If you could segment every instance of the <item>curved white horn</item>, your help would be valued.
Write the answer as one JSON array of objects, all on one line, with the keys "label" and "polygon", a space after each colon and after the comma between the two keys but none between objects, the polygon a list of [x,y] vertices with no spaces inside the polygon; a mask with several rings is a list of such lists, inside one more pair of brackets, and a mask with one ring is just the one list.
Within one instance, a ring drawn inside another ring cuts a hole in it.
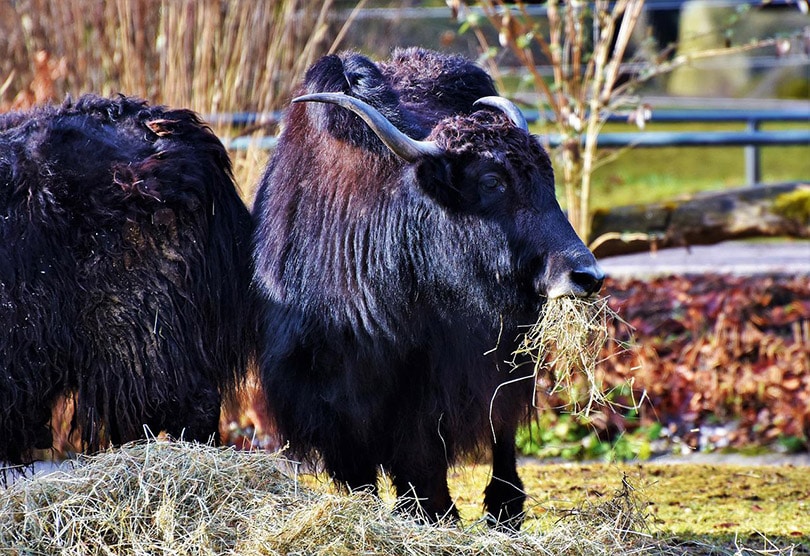
[{"label": "curved white horn", "polygon": [[512,122],[517,127],[528,132],[528,124],[521,110],[513,103],[504,97],[496,96],[487,96],[474,101],[474,105],[484,105],[498,109],[504,113]]},{"label": "curved white horn", "polygon": [[437,156],[443,154],[443,149],[432,141],[419,141],[410,137],[398,129],[376,109],[361,100],[342,93],[315,93],[294,98],[291,102],[319,102],[335,104],[351,111],[361,117],[390,150],[401,158],[408,162],[414,162],[424,156]]}]

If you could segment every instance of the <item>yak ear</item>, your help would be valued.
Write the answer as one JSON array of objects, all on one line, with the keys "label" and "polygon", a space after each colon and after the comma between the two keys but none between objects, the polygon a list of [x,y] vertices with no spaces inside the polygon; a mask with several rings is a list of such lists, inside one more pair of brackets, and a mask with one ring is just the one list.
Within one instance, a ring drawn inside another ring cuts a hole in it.
[{"label": "yak ear", "polygon": [[451,209],[456,209],[460,206],[462,199],[459,190],[454,186],[452,168],[450,162],[443,157],[429,157],[421,160],[415,165],[414,170],[416,182],[422,191],[441,205]]}]

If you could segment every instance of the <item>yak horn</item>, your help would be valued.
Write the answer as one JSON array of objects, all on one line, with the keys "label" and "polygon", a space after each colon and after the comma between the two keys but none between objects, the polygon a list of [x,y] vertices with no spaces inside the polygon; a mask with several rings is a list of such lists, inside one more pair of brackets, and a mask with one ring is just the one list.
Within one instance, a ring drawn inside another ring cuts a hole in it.
[{"label": "yak horn", "polygon": [[361,100],[342,93],[315,93],[294,98],[291,102],[321,102],[335,104],[353,112],[363,119],[385,145],[395,154],[407,162],[414,162],[424,156],[438,156],[444,152],[434,141],[419,141],[410,137],[398,129],[376,109]]},{"label": "yak horn", "polygon": [[528,132],[528,123],[520,109],[513,103],[504,97],[496,96],[486,96],[475,101],[473,105],[483,105],[495,108],[503,112],[512,122],[518,128]]}]

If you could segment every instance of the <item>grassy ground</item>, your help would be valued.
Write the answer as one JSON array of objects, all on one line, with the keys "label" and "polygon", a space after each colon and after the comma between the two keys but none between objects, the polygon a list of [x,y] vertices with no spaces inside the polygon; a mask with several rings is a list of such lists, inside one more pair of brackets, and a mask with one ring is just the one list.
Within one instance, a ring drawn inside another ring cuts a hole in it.
[{"label": "grassy ground", "polygon": [[[616,552],[617,556],[636,553],[638,535],[649,537],[643,553],[687,556],[710,555],[720,556],[789,555],[810,554],[810,468],[787,465],[730,465],[629,463],[623,464],[591,463],[584,464],[554,463],[550,464],[537,460],[524,460],[519,469],[528,497],[526,506],[528,513],[523,530],[540,536],[555,535],[569,527],[578,534],[582,535],[583,519],[589,520],[622,495],[624,486],[628,487],[632,512],[638,513],[625,552]],[[490,465],[473,463],[453,468],[449,478],[451,492],[461,513],[465,528],[477,526],[482,517],[483,491],[489,479]],[[331,490],[326,479],[303,475],[302,482],[315,488]],[[573,541],[573,547],[563,553],[572,555],[592,553]],[[393,505],[393,494],[384,491],[383,498],[388,506]]]},{"label": "grassy ground", "polygon": [[[734,544],[761,551],[780,547],[789,555],[791,546],[795,547],[794,555],[810,551],[810,470],[806,467],[670,464],[547,464],[530,460],[523,464],[520,471],[528,494],[530,511],[526,526],[529,530],[546,531],[565,518],[567,511],[606,500],[622,487],[623,476],[635,490],[638,502],[646,509],[648,532],[664,539],[696,542],[694,551],[684,550],[683,554],[700,554],[699,545],[725,546],[731,551],[714,554],[734,554]],[[451,489],[456,495],[464,519],[476,520],[481,515],[481,494],[487,482],[489,470],[487,465],[469,465],[455,470],[451,479]]]},{"label": "grassy ground", "polygon": [[[740,187],[745,185],[744,147],[666,147],[652,149],[640,148],[628,150],[601,166],[595,174],[591,203],[594,209],[662,201],[702,191]],[[773,183],[810,179],[810,160],[805,146],[761,147],[762,182]],[[686,123],[682,124],[651,124],[645,129],[653,131],[689,132],[743,130],[743,124]],[[807,128],[807,125],[785,123],[763,125],[762,130]],[[637,130],[628,125],[613,124],[605,127],[605,132],[632,132]]]}]

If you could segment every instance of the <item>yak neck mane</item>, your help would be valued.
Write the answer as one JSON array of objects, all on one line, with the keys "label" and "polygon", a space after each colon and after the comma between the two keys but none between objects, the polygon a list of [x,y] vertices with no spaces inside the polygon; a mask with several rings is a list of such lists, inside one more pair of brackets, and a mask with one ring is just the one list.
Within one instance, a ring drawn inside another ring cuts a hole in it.
[{"label": "yak neck mane", "polygon": [[[308,124],[306,115],[302,113],[308,106],[295,105],[289,118],[291,124],[284,134],[279,150],[283,153],[278,164],[284,167],[285,182],[300,189],[300,194],[321,197],[330,204],[330,208],[340,213],[357,211],[360,217],[369,211],[370,207],[398,189],[404,162],[390,151],[382,157],[378,152],[333,136],[327,131]],[[287,142],[297,148],[282,148]]]},{"label": "yak neck mane", "polygon": [[[263,285],[275,300],[303,305],[305,312],[324,316],[338,326],[349,326],[357,333],[376,331],[395,333],[387,319],[389,310],[381,306],[379,287],[383,283],[381,273],[394,274],[393,279],[401,280],[401,252],[404,230],[404,214],[400,200],[402,163],[394,157],[383,157],[300,123],[301,107],[295,106],[281,143],[264,179],[269,186],[257,200],[258,213],[274,210],[258,219],[263,248],[257,252],[257,268],[261,275]],[[397,304],[395,299],[387,299],[386,303]]]}]

